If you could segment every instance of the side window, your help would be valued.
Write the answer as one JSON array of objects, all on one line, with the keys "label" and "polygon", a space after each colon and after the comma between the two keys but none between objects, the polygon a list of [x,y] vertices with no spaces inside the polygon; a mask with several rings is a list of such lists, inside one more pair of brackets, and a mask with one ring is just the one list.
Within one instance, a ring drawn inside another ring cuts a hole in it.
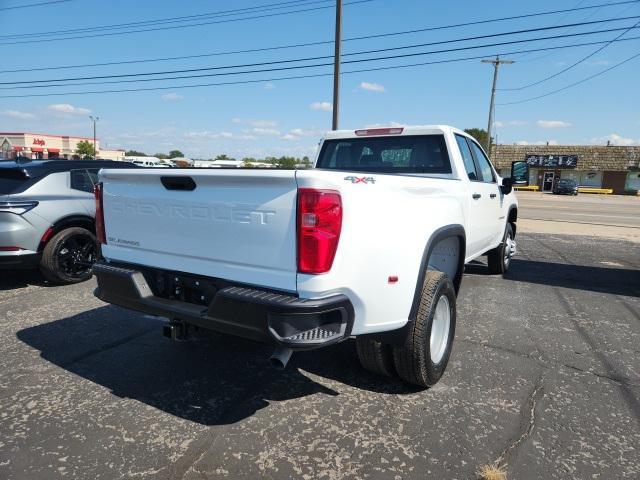
[{"label": "side window", "polygon": [[88,171],[84,169],[79,169],[77,170],[71,170],[70,175],[71,182],[70,184],[72,189],[92,193],[94,184],[90,176]]},{"label": "side window", "polygon": [[98,175],[99,169],[88,169],[87,171],[89,176],[94,186],[98,181]]},{"label": "side window", "polygon": [[459,135],[455,135],[458,146],[462,156],[468,178],[473,181],[476,181],[480,180],[476,168],[470,148],[467,142],[465,137]]},{"label": "side window", "polygon": [[474,142],[469,140],[470,145],[482,174],[482,181],[488,183],[492,183],[496,181],[494,175],[493,170],[489,161],[480,147]]}]

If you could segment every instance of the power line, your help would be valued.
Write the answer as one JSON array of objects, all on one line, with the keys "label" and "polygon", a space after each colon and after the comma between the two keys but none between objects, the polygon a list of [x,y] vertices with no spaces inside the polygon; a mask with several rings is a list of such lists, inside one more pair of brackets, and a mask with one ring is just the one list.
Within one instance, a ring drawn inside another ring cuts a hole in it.
[{"label": "power line", "polygon": [[621,33],[613,39],[579,60],[565,68],[553,74],[531,83],[518,87],[498,89],[504,91],[509,91],[522,90],[542,83],[557,77],[562,74],[568,71],[592,57],[609,46],[615,41],[619,39],[627,33],[640,25],[640,20],[633,25]]},{"label": "power line", "polygon": [[[18,98],[41,97],[117,93],[139,92],[148,91],[163,91],[177,89],[199,88],[204,87],[251,84],[300,79],[317,78],[330,76],[334,73],[317,73],[313,74],[245,80],[211,83],[184,85],[177,85],[154,87],[145,87],[124,89],[74,92],[63,92],[28,94],[16,94],[0,96],[0,98]],[[486,58],[486,54],[477,56],[467,57],[453,59],[447,59],[407,64],[376,67],[345,71],[341,74],[350,74],[418,67],[423,66],[471,61]],[[604,42],[589,42],[580,44],[503,52],[498,54],[504,56],[525,53],[555,50],[562,49],[594,45]],[[632,37],[618,40],[618,42],[623,41],[640,40],[640,37]]]},{"label": "power line", "polygon": [[273,10],[289,8],[295,8],[299,6],[305,6],[322,3],[328,3],[333,0],[292,0],[283,2],[265,4],[256,6],[236,9],[215,11],[185,16],[173,17],[116,24],[97,26],[82,28],[75,28],[71,31],[68,29],[44,32],[40,32],[0,35],[0,40],[19,39],[27,37],[30,38],[73,35],[89,33],[96,31],[101,32],[112,30],[153,26],[175,23],[186,22],[192,22],[205,19],[233,16],[256,13]]},{"label": "power line", "polygon": [[[242,64],[163,71],[159,72],[145,72],[126,74],[103,75],[39,80],[29,80],[9,82],[0,82],[0,85],[11,86],[18,85],[12,88],[30,88],[60,86],[69,86],[69,84],[47,85],[42,84],[65,82],[77,82],[85,80],[98,80],[136,77],[146,77],[230,69],[273,65],[331,59],[332,55],[321,56]],[[627,26],[619,28],[577,33],[491,43],[482,45],[477,45],[405,54],[396,56],[381,57],[377,60],[455,52],[475,49],[541,41],[546,40],[607,33],[614,31],[628,30]],[[479,36],[443,41],[424,43],[347,53],[341,56],[348,57],[376,53],[410,49],[441,44],[501,36],[535,32],[564,27],[565,26],[554,26]],[[317,64],[308,66],[296,66],[238,72],[228,72],[200,76],[216,76],[233,75],[247,73],[259,73],[273,71],[326,66],[326,64]],[[164,80],[154,78],[139,80],[123,80],[119,82],[97,82],[84,84],[109,83],[124,83],[136,81],[149,81]],[[356,63],[370,61],[373,59],[361,59],[357,60],[347,60],[342,63]],[[165,79],[196,78],[198,75],[187,77],[170,77]],[[81,82],[74,85],[83,85]]]},{"label": "power line", "polygon": [[36,3],[21,5],[12,6],[8,7],[4,7],[0,8],[0,11],[14,10],[19,9],[29,8],[48,5],[54,4],[67,3],[73,0],[51,0],[47,1]]},{"label": "power line", "polygon": [[502,103],[497,105],[503,106],[518,104],[524,103],[532,101],[543,98],[566,90],[579,85],[604,74],[629,62],[639,57],[640,57],[640,53],[638,53],[608,68],[597,73],[591,75],[581,80],[577,81],[565,86],[546,93],[544,94],[517,101]]},{"label": "power line", "polygon": [[[559,14],[608,7],[625,4],[637,4],[640,0],[625,0],[616,2],[600,4],[575,8],[563,9],[502,17],[452,24],[437,26],[406,31],[405,34],[417,33],[470,26],[498,22]],[[84,35],[85,36],[68,37],[56,39],[28,40],[23,42],[1,43],[0,44],[35,43],[50,41],[69,40],[87,38],[92,38],[92,35]],[[241,19],[233,19],[224,21],[169,27],[164,28],[186,28],[194,26],[207,25],[214,23],[224,23],[232,21],[238,21],[264,17],[249,17]],[[373,38],[381,38],[389,35],[388,33],[364,37],[355,37],[343,41]],[[146,31],[156,31],[159,29],[151,29],[147,30],[122,32],[112,32],[111,35],[120,35],[132,33],[138,33]],[[91,27],[92,29],[104,30],[115,26],[111,25]],[[36,35],[64,33],[69,33],[56,31],[57,32],[45,32],[29,35]],[[30,34],[21,34],[19,35],[12,35],[13,38],[18,36],[22,38]],[[317,10],[324,8],[332,8],[332,6],[314,8]],[[281,15],[298,12],[282,12]],[[97,36],[104,36],[110,34],[98,34]],[[202,15],[213,15],[211,13]],[[0,36],[0,40],[4,37]]]},{"label": "power line", "polygon": [[[571,13],[567,13],[563,15],[553,23],[553,25],[557,25],[570,16],[571,16]],[[599,10],[600,9],[594,10],[588,15],[588,16],[583,19],[583,21],[587,20],[597,13]],[[581,0],[576,4],[575,4],[573,8],[577,8],[584,4],[586,0]],[[521,59],[527,56],[527,54],[523,55],[522,54],[519,58]],[[552,42],[548,42],[545,44],[549,44]]]},{"label": "power line", "polygon": [[[268,18],[287,15],[321,10],[329,8],[333,8],[333,5],[323,6],[282,12],[231,19],[203,22],[186,25],[168,26],[122,32],[111,32],[87,35],[80,35],[57,38],[52,38],[36,40],[29,40],[9,42],[0,42],[0,45],[7,45],[28,44],[68,40],[103,37],[127,34],[167,30],[190,27],[229,23],[250,20]],[[369,3],[376,0],[355,0],[344,4],[345,6],[358,4]]]},{"label": "power line", "polygon": [[[40,71],[68,69],[146,63],[191,59],[238,54],[263,52],[303,47],[333,44],[333,40],[311,42],[231,51],[225,51],[191,55],[120,61],[86,64],[79,64],[75,65],[23,68],[8,70],[0,70],[0,73],[14,73]],[[485,20],[417,29],[363,36],[344,38],[343,42],[357,41],[394,36],[398,36],[459,27],[479,24],[497,22],[520,18],[523,16],[510,16]],[[640,0],[633,0],[607,4],[596,5],[582,8],[601,8],[621,4],[638,3]],[[525,17],[542,16],[556,14],[568,10],[559,10],[530,14],[526,14]],[[574,8],[567,11],[574,11]]]},{"label": "power line", "polygon": [[[631,4],[626,6],[614,14],[614,16],[621,16],[626,13],[630,10],[637,6],[636,4]],[[541,55],[528,60],[529,61],[538,61],[543,59],[548,58],[551,53],[546,53],[548,54]],[[593,11],[592,12],[581,20],[585,21],[591,18],[602,9],[598,9]]]}]

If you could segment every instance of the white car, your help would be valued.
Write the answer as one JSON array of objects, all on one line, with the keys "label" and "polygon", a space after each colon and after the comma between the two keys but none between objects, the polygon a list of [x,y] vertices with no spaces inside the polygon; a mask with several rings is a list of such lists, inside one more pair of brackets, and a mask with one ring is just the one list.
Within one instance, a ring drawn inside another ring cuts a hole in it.
[{"label": "white car", "polygon": [[149,170],[102,170],[96,192],[98,227],[104,261],[93,267],[99,284],[95,294],[104,301],[171,319],[164,334],[179,337],[192,325],[275,344],[273,362],[285,367],[292,351],[323,347],[355,336],[359,357],[364,368],[377,373],[400,376],[405,382],[425,386],[434,385],[444,372],[451,351],[456,321],[456,299],[465,263],[486,254],[491,273],[505,273],[514,252],[518,205],[511,186],[528,183],[527,163],[514,161],[511,178],[500,179],[478,142],[462,131],[445,125],[330,132],[322,142],[313,170]]}]

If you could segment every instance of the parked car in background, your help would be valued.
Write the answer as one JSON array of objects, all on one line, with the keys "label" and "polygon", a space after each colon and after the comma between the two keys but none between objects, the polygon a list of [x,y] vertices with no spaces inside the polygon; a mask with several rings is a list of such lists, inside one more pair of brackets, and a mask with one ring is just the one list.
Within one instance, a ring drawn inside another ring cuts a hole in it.
[{"label": "parked car in background", "polygon": [[559,194],[578,195],[578,185],[577,181],[570,179],[560,179],[556,184],[553,189],[553,194]]},{"label": "parked car in background", "polygon": [[92,264],[97,259],[98,249],[95,236],[95,205],[93,190],[100,169],[107,167],[111,169],[136,168],[132,163],[100,160],[36,160],[0,161],[0,269],[10,269],[39,268],[44,276],[50,281],[57,284],[75,283],[90,278]]}]

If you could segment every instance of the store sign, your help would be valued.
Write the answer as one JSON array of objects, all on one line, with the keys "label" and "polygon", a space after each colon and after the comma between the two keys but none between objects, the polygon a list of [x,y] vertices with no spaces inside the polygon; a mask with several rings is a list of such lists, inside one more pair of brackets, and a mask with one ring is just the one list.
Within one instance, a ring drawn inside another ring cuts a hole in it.
[{"label": "store sign", "polygon": [[45,146],[45,140],[41,139],[34,139],[33,141],[33,145]]},{"label": "store sign", "polygon": [[565,168],[570,169],[577,167],[578,159],[578,155],[536,155],[532,154],[530,155],[526,155],[525,160],[530,167],[556,168],[561,169]]}]

